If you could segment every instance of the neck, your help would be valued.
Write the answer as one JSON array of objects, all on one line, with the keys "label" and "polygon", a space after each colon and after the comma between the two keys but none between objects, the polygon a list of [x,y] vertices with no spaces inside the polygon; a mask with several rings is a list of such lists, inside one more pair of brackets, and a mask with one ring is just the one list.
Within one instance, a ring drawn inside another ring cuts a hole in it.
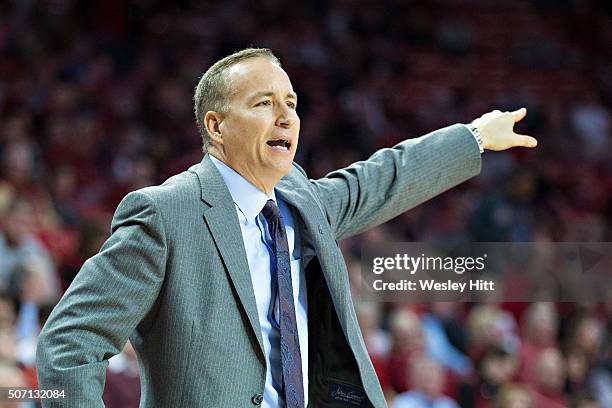
[{"label": "neck", "polygon": [[277,184],[280,179],[272,181],[267,182],[261,179],[259,179],[251,175],[246,174],[241,171],[234,169],[243,177],[252,184],[267,195],[267,197],[271,195],[275,185]]},{"label": "neck", "polygon": [[258,189],[270,197],[274,188],[279,182],[281,177],[258,177],[253,172],[246,168],[241,168],[232,164],[218,149],[211,149],[207,152],[230,167]]}]

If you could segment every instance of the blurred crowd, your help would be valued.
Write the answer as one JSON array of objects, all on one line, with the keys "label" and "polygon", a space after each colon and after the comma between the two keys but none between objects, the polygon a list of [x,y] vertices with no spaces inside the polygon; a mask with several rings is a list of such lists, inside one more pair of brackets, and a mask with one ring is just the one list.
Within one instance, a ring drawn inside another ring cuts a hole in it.
[{"label": "blurred crowd", "polygon": [[609,336],[609,318],[612,311],[612,305],[580,305],[565,303],[534,302],[530,303],[492,303],[470,304],[452,302],[437,302],[428,304],[394,305],[375,303],[360,303],[357,308],[358,316],[369,352],[391,408],[430,407],[472,407],[476,408],[519,407],[557,408],[566,407],[596,408],[612,406],[612,342]]},{"label": "blurred crowd", "polygon": [[[0,386],[37,386],[34,361],[37,334],[50,311],[86,259],[96,253],[109,234],[110,219],[118,202],[129,191],[157,183],[201,160],[202,150],[193,115],[192,92],[202,72],[218,58],[247,46],[269,47],[279,56],[298,94],[302,127],[297,159],[313,178],[366,157],[377,149],[458,122],[466,123],[488,111],[528,107],[528,117],[517,126],[517,132],[536,136],[540,143],[536,150],[515,149],[501,153],[484,152],[482,175],[380,227],[341,243],[351,271],[357,271],[360,245],[364,242],[413,241],[454,242],[485,241],[612,241],[612,7],[605,2],[572,0],[556,1],[377,1],[321,0],[288,3],[282,0],[176,1],[107,1],[45,0],[0,3]],[[612,299],[589,304],[551,303],[356,303],[367,346],[391,407],[612,407]],[[105,398],[108,407],[136,407],[139,393],[136,355],[128,344],[122,354],[110,360]]]}]

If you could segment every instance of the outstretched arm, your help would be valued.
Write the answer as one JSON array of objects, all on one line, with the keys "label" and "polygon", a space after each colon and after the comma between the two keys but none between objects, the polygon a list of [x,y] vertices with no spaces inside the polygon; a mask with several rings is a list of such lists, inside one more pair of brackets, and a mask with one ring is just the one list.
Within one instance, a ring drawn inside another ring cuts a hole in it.
[{"label": "outstretched arm", "polygon": [[[480,173],[481,161],[478,143],[466,126],[457,124],[430,133],[419,138],[406,140],[391,148],[379,150],[367,160],[333,172],[321,179],[311,181],[324,206],[329,221],[336,234],[336,238],[340,239],[359,233],[382,223]],[[513,125],[525,116],[527,110],[521,109],[513,113],[490,112],[477,119],[472,123],[481,135],[483,147],[490,150],[502,150],[516,146],[535,147],[537,141],[531,137],[513,133]]]}]

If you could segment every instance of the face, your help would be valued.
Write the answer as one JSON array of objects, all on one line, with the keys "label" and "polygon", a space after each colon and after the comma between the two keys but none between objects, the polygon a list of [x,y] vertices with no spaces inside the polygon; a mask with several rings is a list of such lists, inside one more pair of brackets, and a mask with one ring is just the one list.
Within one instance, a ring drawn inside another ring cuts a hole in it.
[{"label": "face", "polygon": [[6,217],[4,226],[6,237],[10,244],[20,245],[26,237],[34,230],[34,218],[33,209],[31,205],[25,202],[19,202],[9,215]]},{"label": "face", "polygon": [[542,388],[551,391],[558,391],[562,389],[566,377],[564,360],[559,351],[555,349],[548,349],[540,353],[536,366],[536,372],[537,380]]},{"label": "face", "polygon": [[227,164],[260,189],[270,192],[279,179],[290,171],[298,143],[300,123],[296,110],[297,99],[288,76],[283,69],[264,58],[253,58],[235,65],[228,70],[228,78],[230,82],[231,94],[229,100],[229,111],[222,115],[218,123],[218,134],[213,135],[213,145],[215,150]]},{"label": "face", "polygon": [[438,397],[442,393],[444,386],[444,373],[441,367],[436,363],[426,360],[413,362],[411,369],[411,381],[414,387],[432,398]]}]

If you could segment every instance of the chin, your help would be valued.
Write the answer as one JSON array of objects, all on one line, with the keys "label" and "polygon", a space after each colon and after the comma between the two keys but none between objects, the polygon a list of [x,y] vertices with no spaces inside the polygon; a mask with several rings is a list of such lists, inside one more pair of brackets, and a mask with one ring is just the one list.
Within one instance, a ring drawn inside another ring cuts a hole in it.
[{"label": "chin", "polygon": [[291,171],[292,167],[293,161],[292,159],[287,159],[285,160],[280,160],[276,161],[273,165],[274,168],[276,172],[282,173],[283,176],[287,174]]}]

